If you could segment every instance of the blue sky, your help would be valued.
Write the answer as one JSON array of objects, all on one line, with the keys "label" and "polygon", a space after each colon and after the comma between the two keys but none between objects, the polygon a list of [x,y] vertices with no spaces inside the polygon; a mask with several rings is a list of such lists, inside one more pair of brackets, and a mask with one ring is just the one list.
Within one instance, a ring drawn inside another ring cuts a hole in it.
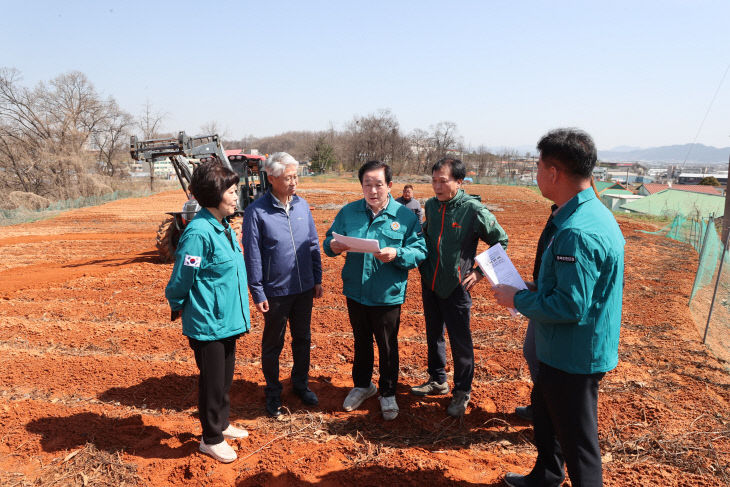
[{"label": "blue sky", "polygon": [[[390,108],[406,132],[445,121],[455,122],[467,145],[531,147],[545,131],[558,126],[578,126],[590,132],[602,150],[621,145],[648,147],[692,142],[730,61],[730,1],[629,1],[368,1],[229,2],[151,1],[3,1],[0,21],[0,66],[19,69],[27,86],[74,69],[84,72],[100,93],[113,96],[124,109],[137,116],[148,99],[156,110],[167,113],[163,129],[194,133],[213,120],[231,137],[274,135],[288,130],[342,129],[353,117]],[[719,147],[730,147],[730,77],[728,73],[696,141]]]}]

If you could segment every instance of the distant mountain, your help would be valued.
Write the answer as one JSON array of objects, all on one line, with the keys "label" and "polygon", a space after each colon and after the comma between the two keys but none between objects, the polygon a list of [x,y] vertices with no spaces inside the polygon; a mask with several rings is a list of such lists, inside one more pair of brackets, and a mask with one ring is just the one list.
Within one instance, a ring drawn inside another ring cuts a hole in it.
[{"label": "distant mountain", "polygon": [[613,162],[624,161],[654,162],[673,163],[673,164],[682,163],[686,157],[687,163],[694,164],[702,164],[727,163],[730,155],[730,147],[721,148],[717,148],[700,144],[685,144],[641,149],[623,150],[623,147],[618,147],[612,150],[606,151],[599,150],[598,155],[600,160]]},{"label": "distant mountain", "polygon": [[641,150],[641,147],[631,146],[618,146],[611,149],[609,150],[612,152],[628,152],[632,151]]}]

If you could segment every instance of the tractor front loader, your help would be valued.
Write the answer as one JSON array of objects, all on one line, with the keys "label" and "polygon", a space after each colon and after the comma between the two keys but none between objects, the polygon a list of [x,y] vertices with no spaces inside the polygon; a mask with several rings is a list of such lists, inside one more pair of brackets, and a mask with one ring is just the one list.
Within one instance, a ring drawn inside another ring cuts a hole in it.
[{"label": "tractor front loader", "polygon": [[195,167],[200,163],[216,160],[239,175],[238,207],[236,213],[228,219],[240,239],[243,212],[248,205],[267,191],[268,183],[263,166],[263,157],[243,154],[234,154],[227,157],[218,134],[189,137],[182,130],[176,138],[168,138],[144,140],[138,140],[136,136],[131,136],[130,149],[131,158],[138,161],[144,161],[150,164],[150,170],[154,172],[154,162],[168,159],[173,167],[187,199],[182,211],[168,212],[168,217],[159,225],[156,244],[161,262],[173,262],[178,242],[184,228],[200,208],[189,189],[191,178]]}]

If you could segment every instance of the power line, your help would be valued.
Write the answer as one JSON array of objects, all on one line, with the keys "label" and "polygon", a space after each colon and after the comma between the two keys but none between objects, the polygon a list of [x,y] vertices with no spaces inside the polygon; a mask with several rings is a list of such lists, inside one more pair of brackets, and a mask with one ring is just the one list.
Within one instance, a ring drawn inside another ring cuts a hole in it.
[{"label": "power line", "polygon": [[730,64],[729,64],[725,71],[712,98],[694,139],[688,150],[681,167],[680,172],[683,168],[692,150],[696,144],[698,138],[714,103],[717,96],[724,82],[726,76],[730,70]]}]

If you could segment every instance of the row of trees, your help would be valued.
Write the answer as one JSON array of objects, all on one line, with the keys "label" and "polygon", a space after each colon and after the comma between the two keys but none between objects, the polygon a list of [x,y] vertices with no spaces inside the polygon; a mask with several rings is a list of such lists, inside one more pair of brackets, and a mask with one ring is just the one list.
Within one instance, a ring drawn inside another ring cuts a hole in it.
[{"label": "row of trees", "polygon": [[[52,199],[61,199],[99,194],[109,190],[111,180],[126,176],[129,162],[128,146],[129,136],[135,132],[143,138],[155,138],[170,135],[162,132],[164,115],[154,110],[149,102],[144,106],[141,114],[135,116],[123,110],[113,98],[100,95],[83,73],[76,71],[63,74],[46,83],[42,82],[32,88],[24,86],[19,71],[0,67],[0,190],[32,193]],[[454,122],[439,122],[425,130],[420,128],[404,134],[395,115],[389,109],[366,115],[357,115],[340,130],[286,132],[275,136],[258,138],[251,136],[223,142],[227,148],[258,149],[261,153],[288,152],[298,159],[311,162],[314,171],[355,170],[366,160],[379,159],[390,163],[396,174],[427,174],[429,168],[438,158],[450,153],[462,158],[479,175],[497,174],[505,165],[496,163],[505,158],[513,159],[517,154],[491,154],[483,147],[472,149],[466,148]],[[201,125],[201,132],[220,133],[216,121]],[[150,171],[150,185],[155,172]]]},{"label": "row of trees", "polygon": [[368,160],[376,159],[388,162],[397,174],[428,174],[432,164],[445,155],[450,154],[461,158],[476,175],[502,177],[515,172],[520,155],[514,150],[492,153],[483,146],[475,148],[466,147],[455,123],[443,121],[431,126],[426,130],[418,128],[408,133],[403,132],[395,115],[389,110],[382,110],[365,116],[356,116],[339,131],[332,128],[319,132],[305,131],[287,132],[274,136],[259,138],[251,136],[225,142],[227,147],[257,148],[262,154],[285,150],[300,160],[311,162],[312,171],[319,172],[337,170],[352,171]]},{"label": "row of trees", "polygon": [[149,102],[140,116],[135,117],[122,109],[112,97],[102,97],[83,73],[76,71],[63,74],[46,83],[42,82],[32,88],[23,86],[20,73],[14,69],[0,68],[0,188],[3,192],[14,191],[32,193],[53,199],[62,199],[100,194],[111,190],[108,181],[125,175],[127,170],[129,136],[134,130],[146,137],[153,137],[159,133],[162,116],[153,111]]}]

